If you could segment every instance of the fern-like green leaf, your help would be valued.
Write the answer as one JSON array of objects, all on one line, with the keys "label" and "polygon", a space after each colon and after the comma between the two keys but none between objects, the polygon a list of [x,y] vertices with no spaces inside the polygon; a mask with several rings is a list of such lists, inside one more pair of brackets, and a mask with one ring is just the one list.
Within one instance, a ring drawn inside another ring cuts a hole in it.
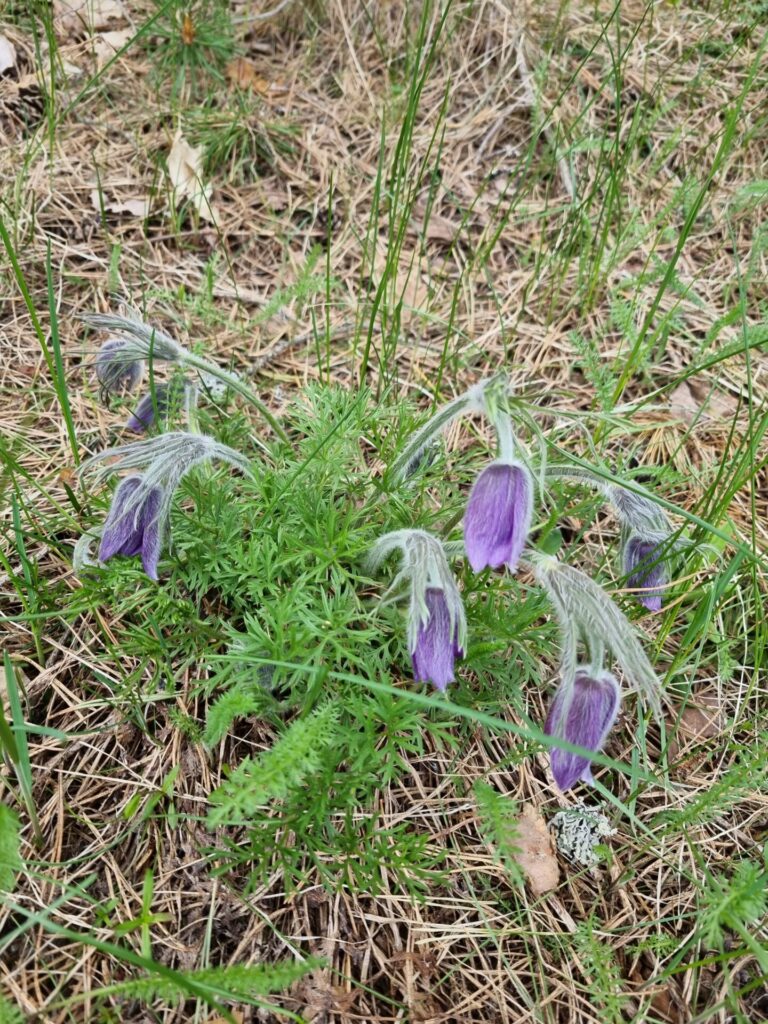
[{"label": "fern-like green leaf", "polygon": [[593,388],[603,410],[610,411],[613,406],[613,398],[614,378],[609,365],[603,356],[598,346],[594,340],[576,331],[572,331],[568,334],[570,340],[580,357],[583,373]]},{"label": "fern-like green leaf", "polygon": [[[211,997],[226,1002],[253,1002],[258,997],[285,991],[296,981],[323,964],[321,960],[310,958],[304,961],[285,961],[273,964],[239,965],[224,966],[185,972],[185,979],[207,990]],[[111,985],[101,991],[91,992],[91,998],[120,997],[149,1003],[159,999],[169,1003],[177,1003],[189,997],[188,989],[172,979],[157,975],[148,975]]]},{"label": "fern-like green leaf", "polygon": [[333,705],[325,705],[306,718],[295,721],[267,752],[256,760],[247,757],[232,773],[225,783],[210,795],[212,806],[208,818],[209,826],[231,825],[252,819],[266,804],[276,799],[283,799],[291,792],[303,784],[306,778],[316,773],[323,762],[323,755],[335,739],[338,714]]},{"label": "fern-like green leaf", "polygon": [[478,781],[473,787],[481,824],[481,831],[485,839],[491,845],[513,881],[517,884],[525,884],[517,859],[518,847],[516,842],[517,836],[517,828],[516,821],[518,810],[516,803],[508,797],[501,794],[486,782]]},{"label": "fern-like green leaf", "polygon": [[258,712],[264,706],[264,695],[258,685],[250,681],[235,685],[215,701],[208,710],[203,740],[207,746],[213,746],[226,735],[235,719]]},{"label": "fern-like green leaf", "polygon": [[24,1016],[18,1006],[2,994],[0,994],[0,1024],[23,1024]]},{"label": "fern-like green leaf", "polygon": [[15,877],[22,868],[23,864],[20,852],[20,829],[18,817],[13,811],[4,804],[0,804],[0,891],[10,892],[14,888]]},{"label": "fern-like green leaf", "polygon": [[625,987],[612,943],[602,936],[595,934],[595,920],[591,917],[578,925],[572,939],[589,986],[590,997],[594,1006],[600,1010],[601,1018],[604,1024],[622,1024],[626,1019],[626,1011],[629,995],[624,991]]},{"label": "fern-like green leaf", "polygon": [[758,862],[743,860],[737,864],[732,876],[717,875],[710,878],[705,895],[705,905],[702,915],[702,931],[708,944],[712,947],[722,946],[725,930],[743,932],[747,925],[757,922],[764,918],[768,909],[768,874]]}]

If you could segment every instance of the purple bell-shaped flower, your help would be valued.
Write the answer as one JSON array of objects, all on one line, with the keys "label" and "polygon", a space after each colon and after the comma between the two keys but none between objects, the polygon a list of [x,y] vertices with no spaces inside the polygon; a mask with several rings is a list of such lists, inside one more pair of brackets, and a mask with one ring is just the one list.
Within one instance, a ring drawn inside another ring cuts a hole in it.
[{"label": "purple bell-shaped flower", "polygon": [[636,598],[649,610],[657,612],[661,610],[663,592],[661,588],[669,581],[662,545],[635,535],[629,538],[623,551],[624,570],[629,587],[637,588]]},{"label": "purple bell-shaped flower", "polygon": [[[591,676],[587,670],[579,669],[570,685],[562,684],[555,695],[544,728],[545,733],[594,752],[600,751],[616,718],[620,702],[620,688],[615,678],[605,671]],[[590,759],[564,749],[552,748],[551,767],[557,785],[563,791],[569,789],[580,779],[588,783],[593,782]]]},{"label": "purple bell-shaped flower", "polygon": [[[82,464],[81,471],[95,469],[97,482],[117,472],[134,471],[121,480],[114,494],[110,510],[101,532],[99,560],[103,562],[116,555],[141,555],[145,570],[151,578],[156,579],[159,556],[164,542],[170,533],[170,512],[174,495],[182,480],[193,467],[218,458],[243,471],[248,472],[248,459],[209,436],[187,431],[175,431],[104,450],[92,456]],[[80,564],[87,564],[87,540],[77,553]]]},{"label": "purple bell-shaped flower", "polygon": [[533,508],[533,486],[529,471],[521,463],[496,461],[480,473],[471,491],[464,519],[465,548],[472,569],[477,572],[487,567],[496,568],[506,565],[510,571],[514,571],[525,546],[530,528]]},{"label": "purple bell-shaped flower", "polygon": [[447,560],[445,547],[439,539],[425,531],[416,529],[404,529],[383,534],[374,545],[368,559],[368,567],[374,571],[391,552],[399,550],[402,556],[402,566],[386,594],[395,593],[406,579],[409,583],[410,597],[407,624],[407,643],[415,679],[420,682],[429,681],[439,690],[444,692],[449,682],[454,682],[454,666],[456,658],[463,657],[466,646],[467,625],[461,596]]},{"label": "purple bell-shaped flower", "polygon": [[142,479],[138,474],[122,479],[116,490],[103,530],[98,558],[102,563],[117,555],[132,556],[140,554],[145,572],[153,580],[158,580],[158,563],[163,541],[162,532],[161,508],[163,503],[162,487],[153,487],[136,500],[136,493],[142,486]]},{"label": "purple bell-shaped flower", "polygon": [[410,650],[415,680],[420,682],[429,680],[439,691],[444,691],[449,683],[454,681],[454,663],[457,657],[463,657],[464,651],[459,640],[460,621],[454,614],[452,618],[446,596],[442,589],[431,587],[426,590],[425,599],[428,617],[419,624],[415,639],[415,646]]},{"label": "purple bell-shaped flower", "polygon": [[125,390],[132,391],[139,385],[143,376],[144,362],[136,356],[127,340],[120,338],[109,338],[102,345],[96,357],[95,366],[96,376],[101,386],[102,395],[107,397],[113,393]]}]

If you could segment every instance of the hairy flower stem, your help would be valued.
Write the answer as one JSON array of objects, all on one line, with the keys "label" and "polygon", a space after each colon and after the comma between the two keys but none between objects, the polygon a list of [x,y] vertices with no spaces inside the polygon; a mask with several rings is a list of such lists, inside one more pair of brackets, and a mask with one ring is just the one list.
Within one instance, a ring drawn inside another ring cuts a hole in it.
[{"label": "hairy flower stem", "polygon": [[390,469],[393,480],[397,482],[411,474],[409,472],[418,462],[419,456],[432,440],[454,420],[471,406],[472,400],[469,393],[465,393],[445,405],[440,407],[433,417],[421,428],[413,434],[408,444],[393,463]]},{"label": "hairy flower stem", "polygon": [[184,355],[183,363],[220,380],[244,398],[256,409],[269,425],[280,440],[286,443],[290,442],[288,435],[263,402],[245,385],[239,380],[237,376],[189,352],[189,354]]},{"label": "hairy flower stem", "polygon": [[609,649],[621,667],[627,679],[641,695],[650,707],[658,721],[662,721],[661,704],[661,685],[630,623],[604,590],[595,583],[590,577],[553,557],[540,552],[533,552],[524,567],[532,569],[537,581],[546,590],[561,625],[563,649],[562,677],[567,681],[574,672],[573,664],[579,638],[585,640],[593,660],[602,659],[603,651]]},{"label": "hairy flower stem", "polygon": [[564,479],[591,487],[607,496],[609,485],[607,482],[589,470],[584,468],[558,465],[546,466],[545,475],[548,478],[559,478]]},{"label": "hairy flower stem", "polygon": [[499,453],[498,457],[500,462],[511,463],[515,460],[515,443],[514,434],[510,417],[505,413],[494,418],[493,424],[497,434]]}]

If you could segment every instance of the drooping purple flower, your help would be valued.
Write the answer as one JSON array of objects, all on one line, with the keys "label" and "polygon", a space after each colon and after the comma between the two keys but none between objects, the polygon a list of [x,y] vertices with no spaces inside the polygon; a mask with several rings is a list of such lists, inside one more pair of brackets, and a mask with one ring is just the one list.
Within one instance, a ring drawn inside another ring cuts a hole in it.
[{"label": "drooping purple flower", "polygon": [[[561,685],[555,695],[544,728],[545,734],[563,739],[568,742],[594,752],[599,752],[616,718],[620,701],[620,689],[616,680],[611,674],[603,672],[593,677],[583,670],[578,670],[571,686]],[[589,759],[564,749],[552,748],[551,767],[556,782],[561,791],[566,791],[580,779],[589,783],[593,781]]]},{"label": "drooping purple flower", "polygon": [[173,394],[170,384],[163,383],[155,385],[154,392],[150,391],[142,397],[126,423],[126,429],[136,433],[142,433],[151,428],[155,422],[157,416],[163,419],[167,415]]},{"label": "drooping purple flower", "polygon": [[138,386],[143,376],[144,368],[143,361],[136,356],[127,340],[120,338],[108,338],[101,347],[95,361],[95,372],[104,395],[108,396],[113,393],[124,390],[132,391]]},{"label": "drooping purple flower", "polygon": [[525,545],[530,528],[533,506],[533,486],[529,471],[521,464],[496,461],[480,473],[471,491],[464,519],[465,548],[472,569],[477,572],[486,567],[497,568],[505,564],[510,571],[514,571]]},{"label": "drooping purple flower", "polygon": [[[218,458],[245,472],[249,472],[248,459],[210,436],[190,431],[173,431],[161,435],[102,450],[82,463],[81,471],[94,470],[97,482],[119,472],[132,471],[117,487],[107,519],[101,531],[102,537],[99,558],[104,561],[117,554],[130,555],[141,553],[145,570],[151,578],[157,579],[157,566],[162,545],[170,530],[170,514],[174,495],[182,480],[196,466]],[[87,564],[87,552],[82,546],[77,556],[81,564]]]},{"label": "drooping purple flower", "polygon": [[467,625],[462,599],[448,561],[446,547],[440,539],[426,531],[418,529],[403,529],[389,532],[379,537],[369,553],[366,566],[373,572],[392,552],[400,550],[402,558],[401,566],[385,596],[398,592],[403,582],[408,581],[410,596],[407,624],[407,646],[412,662],[415,679],[420,682],[429,681],[442,692],[454,678],[454,664],[457,657],[462,657],[466,647]]},{"label": "drooping purple flower", "polygon": [[629,537],[624,549],[624,570],[629,587],[641,589],[634,595],[649,610],[657,612],[661,610],[663,593],[661,589],[668,580],[668,575],[661,545],[636,535]]},{"label": "drooping purple flower", "polygon": [[426,621],[420,622],[411,655],[415,680],[420,682],[429,681],[440,691],[444,691],[449,683],[454,681],[454,662],[457,657],[462,657],[464,653],[459,641],[459,632],[460,624],[456,617],[452,620],[447,600],[443,590],[429,586],[425,593],[425,601],[428,614]]},{"label": "drooping purple flower", "polygon": [[145,572],[153,581],[158,579],[158,563],[163,540],[161,512],[163,493],[161,486],[151,488],[138,500],[133,500],[138,489],[142,487],[142,478],[136,474],[122,480],[116,489],[104,527],[98,557],[102,563],[117,555],[134,556],[140,553]]}]

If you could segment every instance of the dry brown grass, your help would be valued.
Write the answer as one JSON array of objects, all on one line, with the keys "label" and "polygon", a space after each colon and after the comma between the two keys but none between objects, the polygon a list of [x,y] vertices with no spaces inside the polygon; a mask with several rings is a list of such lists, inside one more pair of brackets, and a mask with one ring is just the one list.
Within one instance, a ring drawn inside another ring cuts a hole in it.
[{"label": "dry brown grass", "polygon": [[[695,925],[698,852],[711,864],[758,850],[766,835],[767,797],[756,791],[730,812],[646,849],[627,829],[615,836],[611,869],[592,876],[566,869],[554,894],[519,897],[480,835],[470,783],[484,777],[525,804],[563,806],[540,756],[504,772],[507,740],[477,732],[458,760],[431,749],[379,801],[382,828],[406,818],[449,852],[450,883],[423,903],[413,903],[385,878],[376,898],[342,884],[335,894],[312,882],[286,896],[279,876],[247,898],[209,872],[200,851],[211,839],[194,821],[222,776],[220,763],[176,729],[162,700],[147,703],[153,729],[139,730],[112,701],[113,679],[105,678],[99,631],[84,617],[74,630],[45,633],[46,664],[39,664],[29,623],[6,621],[5,644],[23,670],[32,720],[79,737],[32,736],[30,753],[44,844],[37,850],[24,832],[31,869],[14,896],[30,913],[48,911],[65,890],[69,898],[52,913],[58,925],[111,940],[113,926],[139,917],[144,871],[154,868],[152,956],[173,967],[270,960],[298,951],[323,955],[329,964],[278,1001],[314,1024],[556,1021],[571,1024],[607,1019],[593,1001],[591,967],[563,957],[555,939],[594,912],[619,964],[627,1021],[735,1020],[719,1003],[727,990],[755,977],[755,964],[746,956],[655,984],[662,963],[650,940],[661,931],[684,939]],[[606,366],[627,347],[610,306],[625,278],[673,255],[681,210],[664,212],[682,178],[711,164],[726,107],[734,105],[756,56],[761,34],[735,40],[733,18],[689,4],[622,4],[621,108],[617,130],[610,37],[600,38],[592,4],[519,6],[484,0],[465,15],[459,11],[424,90],[413,138],[413,169],[429,151],[437,110],[449,88],[439,187],[429,225],[422,227],[429,186],[426,174],[401,251],[396,285],[406,298],[396,375],[417,395],[432,388],[449,324],[457,386],[506,363],[519,387],[560,409],[589,408],[592,392],[569,332],[593,339]],[[32,39],[21,27],[4,29],[19,50],[17,71],[0,79],[0,176],[23,272],[44,325],[48,323],[44,265],[49,243],[78,439],[85,448],[101,443],[119,422],[83,389],[81,312],[110,307],[114,288],[138,301],[151,291],[151,315],[248,372],[258,366],[264,394],[278,410],[284,396],[319,374],[311,344],[288,344],[312,325],[276,317],[252,335],[242,327],[276,289],[291,283],[327,233],[328,198],[333,188],[332,273],[340,282],[330,319],[339,332],[332,351],[332,379],[353,385],[360,357],[348,341],[361,293],[362,245],[375,185],[383,116],[398,116],[386,61],[362,6],[335,0],[311,17],[295,6],[241,39],[263,94],[258,116],[294,127],[293,148],[240,185],[228,180],[226,165],[213,176],[220,226],[172,221],[159,161],[170,149],[177,123],[170,95],[152,83],[149,56],[131,51],[107,70],[101,84],[59,119],[49,148]],[[676,305],[680,319],[660,358],[632,381],[628,397],[672,385],[635,416],[633,442],[649,464],[671,463],[679,475],[679,504],[696,509],[716,466],[749,422],[748,371],[756,401],[766,393],[767,356],[753,349],[749,372],[742,355],[675,387],[701,338],[741,297],[754,316],[767,297],[764,206],[733,210],[740,188],[765,176],[765,71],[745,104],[737,140],[722,165],[676,269],[689,294],[666,291],[660,310]],[[1,385],[5,439],[20,456],[28,504],[43,510],[51,496],[64,503],[71,457],[57,402],[22,297],[4,273]],[[88,999],[66,1012],[48,1006],[119,979],[120,964],[98,950],[34,926],[18,935],[0,967],[3,988],[32,1019],[48,1022],[103,1019]],[[577,197],[596,196],[586,218],[598,236],[611,145],[629,135],[636,106],[646,101],[660,107],[646,143],[630,152],[619,201],[638,222],[638,244],[616,255],[610,229],[605,267],[585,289],[568,194],[572,174]],[[633,809],[642,822],[707,790],[734,763],[727,732],[685,752],[671,790],[642,793]],[[701,671],[696,696],[716,698],[724,722],[757,718],[764,688],[755,688],[746,638],[744,660],[725,681]],[[764,466],[752,489],[735,495],[729,514],[737,527],[767,547],[768,495]],[[177,823],[166,813],[139,825],[122,816],[128,802],[156,793],[174,768]],[[372,15],[394,63],[414,26],[401,3],[386,3]],[[149,220],[109,212],[104,223],[91,200],[97,179],[110,202],[154,196]],[[212,310],[187,304],[180,323],[174,294],[197,294],[212,252],[221,254]],[[34,556],[39,578],[76,584],[70,565],[45,543],[42,524]],[[91,39],[63,34],[60,55],[88,75],[96,68]],[[189,1020],[185,1010],[123,1004],[111,1021]],[[569,165],[552,157],[561,135],[601,141],[609,154],[579,150]],[[743,1020],[768,1020],[768,992],[763,985],[742,998]],[[518,162],[550,111],[531,169],[518,178]],[[633,287],[641,317],[653,300],[659,281]],[[382,216],[373,267],[384,266],[389,236]],[[0,597],[11,615],[21,610],[6,575]],[[77,94],[83,78],[63,83],[58,110]],[[522,189],[526,202],[504,223],[505,204]],[[501,225],[501,234],[483,265],[472,262]],[[254,724],[246,742],[257,750],[270,739]],[[712,350],[739,338],[738,324],[723,331]],[[178,697],[179,710],[203,718],[204,708]],[[18,924],[7,908],[0,912],[0,934]],[[632,751],[617,737],[610,755],[627,760]],[[130,25],[140,26],[147,9],[131,4]],[[245,1008],[242,1021],[277,1019]],[[544,698],[533,696],[530,714],[541,718]],[[385,164],[395,149],[396,131],[387,135]],[[715,399],[693,423],[711,387]],[[99,920],[91,900],[109,909]],[[10,517],[10,487],[1,510]],[[707,44],[729,43],[719,55]]]}]

